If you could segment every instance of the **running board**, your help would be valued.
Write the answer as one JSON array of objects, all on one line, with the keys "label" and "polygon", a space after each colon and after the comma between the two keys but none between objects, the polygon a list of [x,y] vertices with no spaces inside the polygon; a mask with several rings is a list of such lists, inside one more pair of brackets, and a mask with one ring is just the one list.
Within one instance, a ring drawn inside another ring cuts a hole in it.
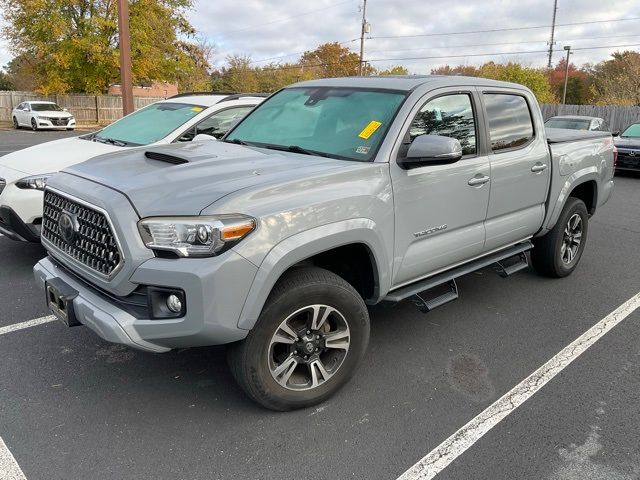
[{"label": "running board", "polygon": [[425,299],[425,292],[413,295],[411,298],[412,303],[423,313],[427,313],[436,308],[459,298],[457,285],[455,280],[451,280],[448,285],[449,291],[431,299]]},{"label": "running board", "polygon": [[526,254],[522,251],[520,254],[510,259],[506,259],[495,263],[494,269],[501,277],[505,278],[511,275],[528,267],[528,262]]},{"label": "running board", "polygon": [[[396,303],[406,299],[417,296],[420,300],[413,298],[414,304],[422,303],[424,308],[428,303],[432,306],[427,311],[458,298],[457,286],[451,288],[451,281],[455,286],[455,279],[491,265],[500,264],[503,271],[510,275],[526,267],[526,257],[523,253],[533,248],[533,244],[529,240],[495,253],[480,258],[460,266],[425,279],[391,291],[384,297],[383,301]],[[445,284],[450,284],[450,291],[430,300],[424,300],[426,291]],[[519,258],[518,262],[505,267],[503,261],[515,256]]]}]

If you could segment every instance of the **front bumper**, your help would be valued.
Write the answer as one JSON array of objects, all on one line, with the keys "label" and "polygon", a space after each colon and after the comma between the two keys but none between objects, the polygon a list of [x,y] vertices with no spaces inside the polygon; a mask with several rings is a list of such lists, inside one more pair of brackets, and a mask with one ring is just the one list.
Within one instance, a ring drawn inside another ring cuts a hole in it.
[{"label": "front bumper", "polygon": [[222,256],[209,259],[168,259],[154,258],[145,262],[134,271],[130,281],[138,284],[183,289],[186,299],[186,313],[184,317],[173,319],[160,319],[140,318],[122,308],[122,306],[96,287],[64,268],[48,257],[40,261],[34,268],[34,275],[45,299],[44,289],[46,281],[58,278],[80,293],[72,301],[76,319],[107,341],[151,352],[163,352],[177,348],[224,344],[242,340],[249,331],[237,327],[241,311],[257,270],[255,266],[233,251],[229,251]]},{"label": "front bumper", "polygon": [[12,208],[5,206],[0,206],[0,233],[13,240],[25,242],[40,242],[40,224],[28,224],[24,222]]},{"label": "front bumper", "polygon": [[71,129],[76,127],[75,119],[72,119],[65,123],[61,124],[63,122],[58,122],[57,120],[53,121],[40,118],[36,119],[39,129],[65,129],[69,128]]}]

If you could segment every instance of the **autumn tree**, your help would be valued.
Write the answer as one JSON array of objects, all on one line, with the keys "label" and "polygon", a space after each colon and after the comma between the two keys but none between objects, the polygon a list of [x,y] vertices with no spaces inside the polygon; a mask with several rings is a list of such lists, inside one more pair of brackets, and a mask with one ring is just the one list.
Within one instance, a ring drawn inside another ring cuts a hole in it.
[{"label": "autumn tree", "polygon": [[539,102],[544,103],[554,102],[555,98],[553,94],[548,80],[543,70],[523,66],[519,64],[511,62],[504,64],[500,64],[493,62],[488,62],[479,67],[467,66],[461,66],[455,67],[445,66],[432,70],[431,74],[452,75],[459,75],[474,76],[517,83],[525,86],[531,89]]},{"label": "autumn tree", "polygon": [[588,70],[593,83],[591,90],[593,102],[598,104],[640,106],[640,53],[633,51],[615,52],[611,59],[601,62],[594,66],[589,66]]},{"label": "autumn tree", "polygon": [[[119,62],[116,1],[108,0],[0,0],[5,26],[2,31],[3,37],[7,40],[14,55],[33,59],[31,67],[36,89],[43,93],[63,93],[72,91],[98,93],[104,93],[110,84],[119,81]],[[179,81],[184,79],[184,73],[200,71],[207,68],[194,62],[193,45],[184,39],[193,38],[195,32],[185,17],[186,10],[192,6],[192,0],[132,0],[129,5],[133,80],[135,84],[146,84],[156,81]]]},{"label": "autumn tree", "polygon": [[408,75],[408,70],[406,67],[398,65],[385,70],[377,71],[376,74],[381,76],[388,75]]},{"label": "autumn tree", "polygon": [[321,44],[314,50],[305,52],[302,56],[300,62],[305,68],[313,72],[314,77],[319,78],[350,76],[358,75],[359,71],[359,55],[342,46],[337,42]]},{"label": "autumn tree", "polygon": [[0,91],[13,90],[14,90],[14,86],[8,74],[2,71],[0,71]]},{"label": "autumn tree", "polygon": [[[576,105],[588,103],[590,92],[590,76],[583,70],[579,69],[572,63],[570,62],[567,79],[567,86],[566,103]],[[554,68],[547,71],[547,76],[552,92],[557,100],[561,100],[563,96],[566,65],[566,59],[562,58]]]}]

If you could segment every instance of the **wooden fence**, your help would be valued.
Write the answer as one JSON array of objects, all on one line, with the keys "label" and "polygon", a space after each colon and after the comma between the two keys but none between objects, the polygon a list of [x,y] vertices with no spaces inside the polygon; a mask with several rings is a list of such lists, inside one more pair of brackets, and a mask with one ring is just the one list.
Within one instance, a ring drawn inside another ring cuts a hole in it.
[{"label": "wooden fence", "polygon": [[[78,125],[103,125],[108,124],[122,117],[122,98],[118,96],[80,94],[43,96],[33,92],[0,91],[0,123],[11,123],[11,110],[20,103],[29,100],[43,100],[52,101],[67,109],[74,114]],[[640,107],[577,105],[541,104],[542,112],[545,119],[557,115],[581,115],[601,117],[607,121],[613,131],[619,131],[634,122],[640,121]],[[158,97],[134,97],[134,105],[137,109],[162,99]]]},{"label": "wooden fence", "polygon": [[[33,100],[51,101],[70,111],[75,117],[78,125],[106,125],[122,117],[122,98],[118,96],[77,94],[67,95],[57,95],[43,96],[33,92],[7,91],[0,91],[0,123],[10,123],[13,108],[24,101]],[[134,108],[138,109],[147,105],[163,99],[159,97],[134,97]]]}]

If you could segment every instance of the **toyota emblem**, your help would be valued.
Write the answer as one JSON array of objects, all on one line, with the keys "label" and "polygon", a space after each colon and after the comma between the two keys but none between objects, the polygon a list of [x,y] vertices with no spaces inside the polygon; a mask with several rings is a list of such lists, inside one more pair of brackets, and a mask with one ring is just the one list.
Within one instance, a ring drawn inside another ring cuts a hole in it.
[{"label": "toyota emblem", "polygon": [[60,215],[58,221],[59,232],[62,239],[68,244],[72,244],[79,229],[79,225],[77,215],[73,213],[69,212],[65,210]]}]

